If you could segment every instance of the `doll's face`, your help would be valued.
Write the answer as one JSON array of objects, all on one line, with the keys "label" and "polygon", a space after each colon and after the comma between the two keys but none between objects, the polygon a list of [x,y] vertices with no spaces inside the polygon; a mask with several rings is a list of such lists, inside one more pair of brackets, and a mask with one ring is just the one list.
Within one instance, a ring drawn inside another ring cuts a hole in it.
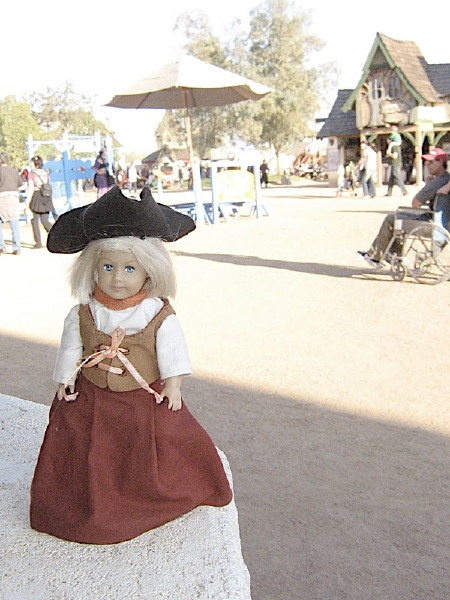
[{"label": "doll's face", "polygon": [[106,251],[101,253],[97,268],[98,280],[98,285],[102,291],[112,298],[117,299],[125,299],[135,294],[141,290],[148,276],[146,272],[136,259],[133,253],[129,252],[113,251]]}]

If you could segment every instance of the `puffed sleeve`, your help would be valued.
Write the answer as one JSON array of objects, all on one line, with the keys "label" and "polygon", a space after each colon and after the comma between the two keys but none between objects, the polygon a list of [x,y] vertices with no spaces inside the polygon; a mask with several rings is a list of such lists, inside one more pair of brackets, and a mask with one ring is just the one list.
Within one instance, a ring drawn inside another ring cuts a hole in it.
[{"label": "puffed sleeve", "polygon": [[53,380],[58,383],[71,384],[75,382],[76,376],[69,381],[69,378],[77,366],[77,362],[82,356],[83,347],[81,337],[79,325],[79,305],[75,305],[71,310],[65,320],[61,341],[58,351],[53,377]]},{"label": "puffed sleeve", "polygon": [[179,321],[176,315],[169,315],[163,322],[157,332],[156,343],[157,357],[160,374],[162,379],[180,375],[190,375],[192,372],[185,338]]}]

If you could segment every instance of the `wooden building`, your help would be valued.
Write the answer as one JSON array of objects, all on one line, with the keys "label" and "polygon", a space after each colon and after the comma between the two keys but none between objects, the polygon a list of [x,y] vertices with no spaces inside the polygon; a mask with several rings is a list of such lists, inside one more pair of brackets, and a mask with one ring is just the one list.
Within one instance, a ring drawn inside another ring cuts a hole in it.
[{"label": "wooden building", "polygon": [[412,181],[421,182],[423,178],[422,154],[438,145],[450,153],[450,64],[428,64],[415,42],[394,40],[378,32],[364,66],[360,81],[354,90],[340,90],[328,117],[318,134],[317,138],[328,138],[328,167],[330,174],[330,185],[334,184],[333,174],[339,163],[347,164],[352,159],[355,163],[359,157],[359,143],[364,138],[374,143],[378,154],[378,184],[385,182],[387,168],[385,155],[390,133],[397,128],[402,137],[402,153],[405,171],[414,173]]}]

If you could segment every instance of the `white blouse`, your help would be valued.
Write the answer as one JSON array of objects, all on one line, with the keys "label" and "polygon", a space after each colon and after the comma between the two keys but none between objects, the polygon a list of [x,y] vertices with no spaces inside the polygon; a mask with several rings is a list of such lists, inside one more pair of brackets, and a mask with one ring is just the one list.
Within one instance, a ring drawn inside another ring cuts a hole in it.
[{"label": "white blouse", "polygon": [[[159,371],[162,379],[180,375],[191,375],[191,367],[183,331],[176,315],[169,315],[163,322],[157,332],[156,339],[156,348]],[[145,328],[163,306],[163,301],[158,298],[147,298],[138,305],[127,309],[118,311],[109,309],[94,299],[88,303],[97,329],[110,336],[115,328],[120,325],[126,329],[126,335],[134,334]],[[75,370],[77,361],[82,357],[83,346],[79,326],[79,305],[75,305],[71,310],[65,320],[64,327],[53,376],[54,381],[58,383],[73,383],[76,377],[69,378]]]}]

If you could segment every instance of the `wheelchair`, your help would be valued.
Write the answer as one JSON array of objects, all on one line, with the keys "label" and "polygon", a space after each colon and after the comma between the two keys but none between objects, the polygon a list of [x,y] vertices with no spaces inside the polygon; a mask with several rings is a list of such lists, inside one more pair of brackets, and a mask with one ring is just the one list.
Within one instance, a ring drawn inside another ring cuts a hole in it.
[{"label": "wheelchair", "polygon": [[419,283],[434,285],[450,279],[450,233],[439,222],[444,212],[430,209],[403,207],[399,207],[395,213],[393,231],[393,235],[379,263],[389,264],[392,277],[397,281],[403,281],[407,276],[411,276]]}]

